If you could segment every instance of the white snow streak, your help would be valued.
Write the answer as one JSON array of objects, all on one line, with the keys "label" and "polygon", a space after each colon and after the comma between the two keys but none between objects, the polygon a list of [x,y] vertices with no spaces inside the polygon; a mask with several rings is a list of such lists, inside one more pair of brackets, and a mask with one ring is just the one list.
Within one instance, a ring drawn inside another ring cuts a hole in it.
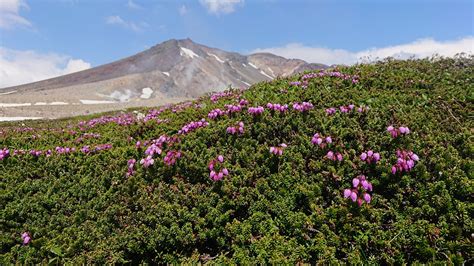
[{"label": "white snow streak", "polygon": [[191,50],[186,48],[180,47],[181,50],[180,53],[181,56],[187,56],[191,58],[198,57],[200,56],[195,53],[195,52]]},{"label": "white snow streak", "polygon": [[225,61],[224,61],[217,56],[217,55],[210,53],[208,53],[209,56],[213,56],[217,61],[221,63],[225,63]]}]

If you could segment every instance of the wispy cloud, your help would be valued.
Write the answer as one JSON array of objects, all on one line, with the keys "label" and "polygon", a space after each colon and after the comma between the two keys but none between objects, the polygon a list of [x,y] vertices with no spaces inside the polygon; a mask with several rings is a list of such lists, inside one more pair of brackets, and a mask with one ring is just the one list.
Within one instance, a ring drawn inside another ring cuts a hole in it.
[{"label": "wispy cloud", "polygon": [[420,39],[410,43],[377,48],[372,48],[354,52],[342,49],[334,49],[322,47],[306,46],[299,43],[291,43],[281,47],[261,48],[252,51],[253,53],[262,52],[270,52],[284,57],[302,59],[309,62],[329,64],[352,64],[363,61],[369,61],[391,57],[402,59],[406,59],[411,57],[420,58],[428,57],[436,55],[451,57],[459,53],[466,53],[470,54],[474,53],[474,36],[468,36],[457,40],[443,41],[437,41],[431,38]]},{"label": "wispy cloud", "polygon": [[56,54],[57,53],[48,53],[46,54],[28,50],[26,51],[9,49],[4,47],[0,47],[0,88],[28,83],[46,79],[79,71],[87,69],[91,67],[91,64],[81,59],[75,59],[69,56]]},{"label": "wispy cloud", "polygon": [[25,1],[21,0],[0,0],[0,28],[7,29],[11,29],[17,26],[29,27],[31,26],[31,22],[25,18],[20,15],[20,10],[25,9],[29,9],[29,8]]},{"label": "wispy cloud", "polygon": [[188,7],[187,9],[186,5],[181,5],[178,10],[179,14],[182,16],[186,15],[188,12]]},{"label": "wispy cloud", "polygon": [[127,5],[128,8],[135,9],[140,9],[143,7],[141,6],[133,1],[134,0],[128,0]]},{"label": "wispy cloud", "polygon": [[110,17],[106,17],[106,23],[112,25],[117,25],[125,29],[131,30],[135,32],[141,32],[149,25],[145,22],[136,23],[132,21],[127,21],[123,19],[119,16],[108,16]]},{"label": "wispy cloud", "polygon": [[209,13],[217,15],[222,14],[228,14],[234,12],[236,8],[238,5],[242,5],[244,4],[244,0],[200,0],[201,5],[202,5],[207,9]]}]

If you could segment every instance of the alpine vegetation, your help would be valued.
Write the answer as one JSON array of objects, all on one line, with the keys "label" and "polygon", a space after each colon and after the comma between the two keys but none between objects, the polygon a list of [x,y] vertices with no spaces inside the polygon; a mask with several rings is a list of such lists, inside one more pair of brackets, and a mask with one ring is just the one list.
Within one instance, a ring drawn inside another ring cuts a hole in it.
[{"label": "alpine vegetation", "polygon": [[453,59],[393,60],[320,70],[259,83],[247,89],[231,89],[179,104],[51,121],[8,122],[0,125],[0,264],[113,264],[136,263],[157,264],[174,263],[261,264],[401,264],[426,263],[462,265],[472,263],[473,221],[472,132],[474,57],[458,57]]}]

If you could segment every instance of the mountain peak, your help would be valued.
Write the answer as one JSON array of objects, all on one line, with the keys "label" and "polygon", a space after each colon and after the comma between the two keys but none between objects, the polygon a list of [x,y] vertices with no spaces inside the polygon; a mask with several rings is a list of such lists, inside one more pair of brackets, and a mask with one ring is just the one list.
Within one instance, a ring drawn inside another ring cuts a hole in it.
[{"label": "mountain peak", "polygon": [[[149,49],[135,55],[104,65],[83,71],[51,79],[5,89],[5,91],[15,91],[15,93],[4,95],[1,100],[22,103],[27,102],[32,104],[31,109],[39,108],[38,115],[44,110],[37,106],[31,101],[48,102],[53,98],[58,102],[80,105],[84,100],[92,100],[98,102],[111,101],[111,103],[120,103],[120,108],[141,105],[160,105],[166,103],[195,98],[212,91],[220,91],[230,86],[238,88],[247,88],[257,82],[274,79],[279,76],[285,76],[306,70],[317,68],[324,68],[324,66],[315,66],[302,60],[291,60],[268,53],[259,53],[246,56],[233,52],[229,52],[199,44],[188,38],[185,39],[170,39],[154,46]],[[54,116],[65,116],[57,108]],[[148,93],[144,97],[142,93],[144,88]],[[93,106],[88,106],[86,110],[94,110]]]}]

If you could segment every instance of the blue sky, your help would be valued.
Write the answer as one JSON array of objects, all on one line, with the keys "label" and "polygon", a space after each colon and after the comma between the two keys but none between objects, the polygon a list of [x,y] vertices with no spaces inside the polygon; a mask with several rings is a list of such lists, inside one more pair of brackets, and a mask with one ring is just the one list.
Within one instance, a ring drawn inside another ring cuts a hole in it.
[{"label": "blue sky", "polygon": [[[428,55],[433,52],[448,51],[445,55],[458,51],[472,51],[474,42],[473,1],[456,0],[408,1],[374,0],[370,1],[266,0],[196,0],[190,1],[108,0],[0,0],[0,87],[62,74],[110,62],[134,54],[163,41],[173,38],[179,39],[188,37],[199,43],[226,50],[247,53],[258,51],[270,51],[284,56],[301,58],[309,61],[328,63],[353,63],[357,57],[402,54]],[[39,65],[29,65],[25,60],[31,61]]]}]

